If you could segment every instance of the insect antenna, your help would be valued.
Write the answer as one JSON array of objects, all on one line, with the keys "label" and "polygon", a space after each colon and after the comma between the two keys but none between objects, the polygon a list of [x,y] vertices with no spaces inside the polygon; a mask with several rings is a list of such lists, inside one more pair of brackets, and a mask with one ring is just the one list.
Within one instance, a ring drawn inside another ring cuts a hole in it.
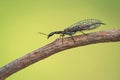
[{"label": "insect antenna", "polygon": [[40,32],[37,33],[47,36],[49,36],[47,34]]}]

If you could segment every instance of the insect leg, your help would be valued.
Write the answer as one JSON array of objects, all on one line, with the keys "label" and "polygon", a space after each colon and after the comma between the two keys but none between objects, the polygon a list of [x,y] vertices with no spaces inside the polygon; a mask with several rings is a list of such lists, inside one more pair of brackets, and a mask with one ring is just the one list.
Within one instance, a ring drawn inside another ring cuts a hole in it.
[{"label": "insect leg", "polygon": [[62,37],[62,45],[63,43],[63,35]]},{"label": "insect leg", "polygon": [[85,35],[87,34],[82,31],[79,32],[83,33]]},{"label": "insect leg", "polygon": [[70,35],[72,40],[73,40],[74,44],[76,44],[76,43],[72,35]]},{"label": "insect leg", "polygon": [[60,35],[60,38],[62,38],[62,45],[63,43],[63,39],[64,35]]}]

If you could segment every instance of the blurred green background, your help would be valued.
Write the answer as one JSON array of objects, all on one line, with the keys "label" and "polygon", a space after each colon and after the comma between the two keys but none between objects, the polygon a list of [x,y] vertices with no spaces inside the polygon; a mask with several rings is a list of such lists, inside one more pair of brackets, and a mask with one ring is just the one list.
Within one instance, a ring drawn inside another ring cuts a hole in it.
[{"label": "blurred green background", "polygon": [[[101,21],[107,24],[107,25],[102,26],[94,30],[88,31],[84,33],[86,33],[98,31],[103,30],[108,30],[113,29],[120,28],[120,0],[0,0],[0,67],[24,55],[53,41],[60,36],[56,35],[47,40],[46,36],[38,34],[38,32],[43,32],[47,34],[53,31],[60,30],[62,30],[72,24],[78,21],[85,19],[93,18],[103,20]],[[16,73],[8,78],[6,79],[9,80],[120,80],[120,44],[119,42],[115,42],[113,43],[104,43],[84,46],[71,49],[60,52],[59,53],[47,58],[28,67]]]}]

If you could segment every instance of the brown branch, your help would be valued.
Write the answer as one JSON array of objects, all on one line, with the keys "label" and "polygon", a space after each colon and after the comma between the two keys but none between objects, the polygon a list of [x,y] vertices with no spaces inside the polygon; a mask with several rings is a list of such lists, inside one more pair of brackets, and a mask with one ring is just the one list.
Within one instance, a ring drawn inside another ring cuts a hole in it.
[{"label": "brown branch", "polygon": [[102,31],[98,32],[90,33],[86,35],[78,35],[73,37],[75,41],[75,42],[74,44],[73,40],[69,37],[63,39],[63,45],[61,39],[57,39],[51,43],[45,46],[31,52],[22,57],[11,62],[1,68],[0,69],[0,80],[4,80],[5,79],[9,76],[18,71],[34,63],[47,57],[51,56],[51,55],[64,50],[80,46],[84,46],[90,44],[100,43],[107,42],[115,42],[120,41],[120,29],[113,29],[115,30]]}]

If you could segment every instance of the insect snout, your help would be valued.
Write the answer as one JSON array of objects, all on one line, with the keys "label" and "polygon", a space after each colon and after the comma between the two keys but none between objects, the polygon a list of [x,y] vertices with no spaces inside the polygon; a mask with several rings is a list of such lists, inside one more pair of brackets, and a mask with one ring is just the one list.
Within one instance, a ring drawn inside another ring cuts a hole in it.
[{"label": "insect snout", "polygon": [[62,34],[63,35],[64,34],[63,31],[54,31],[56,32],[52,32],[48,35],[47,39],[49,39],[49,37],[53,36],[55,34]]},{"label": "insect snout", "polygon": [[52,32],[49,34],[48,35],[47,39],[50,39],[48,38],[52,36],[56,33]]}]

